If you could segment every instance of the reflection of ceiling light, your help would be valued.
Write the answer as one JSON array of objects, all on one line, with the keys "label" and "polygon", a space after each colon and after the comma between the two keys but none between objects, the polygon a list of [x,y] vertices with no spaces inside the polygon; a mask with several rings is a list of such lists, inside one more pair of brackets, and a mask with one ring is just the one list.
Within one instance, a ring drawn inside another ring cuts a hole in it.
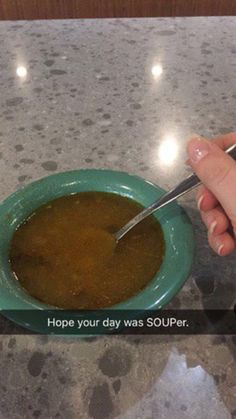
[{"label": "reflection of ceiling light", "polygon": [[20,67],[17,67],[16,72],[17,76],[21,78],[22,78],[26,77],[27,73],[27,71],[26,67],[22,66],[18,66]]},{"label": "reflection of ceiling light", "polygon": [[168,166],[172,165],[178,154],[178,146],[177,139],[173,136],[165,136],[161,143],[158,151],[159,157],[162,163]]},{"label": "reflection of ceiling light", "polygon": [[151,72],[154,78],[158,78],[163,72],[163,67],[159,64],[155,65],[154,65],[151,70]]}]

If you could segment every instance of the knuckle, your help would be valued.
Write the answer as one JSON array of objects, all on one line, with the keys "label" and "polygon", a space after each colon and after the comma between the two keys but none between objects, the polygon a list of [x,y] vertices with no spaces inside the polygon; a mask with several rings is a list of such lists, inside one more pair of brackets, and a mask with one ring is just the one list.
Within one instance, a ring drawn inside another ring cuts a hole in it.
[{"label": "knuckle", "polygon": [[211,181],[215,183],[216,185],[221,186],[226,183],[227,183],[227,181],[231,176],[232,170],[232,166],[226,167],[219,166],[215,168],[215,170],[209,173],[209,181]]}]

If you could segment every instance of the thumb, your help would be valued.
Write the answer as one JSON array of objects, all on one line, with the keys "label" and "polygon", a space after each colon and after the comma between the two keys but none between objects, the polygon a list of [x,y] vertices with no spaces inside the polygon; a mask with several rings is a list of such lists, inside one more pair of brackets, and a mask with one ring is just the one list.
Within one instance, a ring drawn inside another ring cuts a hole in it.
[{"label": "thumb", "polygon": [[236,162],[219,147],[218,145],[213,142],[200,137],[191,140],[188,145],[189,160],[193,169],[202,182],[215,196],[227,214],[235,229],[236,225]]}]

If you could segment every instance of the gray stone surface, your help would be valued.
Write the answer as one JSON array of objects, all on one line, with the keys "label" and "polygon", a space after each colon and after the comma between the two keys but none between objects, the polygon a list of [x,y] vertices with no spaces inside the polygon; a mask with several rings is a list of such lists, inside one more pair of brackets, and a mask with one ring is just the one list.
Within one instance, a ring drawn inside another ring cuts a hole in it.
[{"label": "gray stone surface", "polygon": [[[0,22],[0,198],[2,199],[29,181],[63,170],[82,168],[112,168],[140,175],[166,188],[173,186],[190,172],[186,161],[185,145],[188,138],[194,132],[209,137],[235,129],[236,18],[145,19],[27,22]],[[0,419],[40,418],[93,419],[121,418],[126,419],[161,419],[209,418],[228,419],[236,416],[236,404],[235,337],[205,336],[174,337],[140,336],[103,337],[83,340],[38,336],[5,335],[0,337],[1,365],[0,393]],[[195,228],[197,245],[195,263],[191,276],[182,290],[171,303],[170,307],[231,307],[235,298],[235,255],[224,259],[218,257],[208,248],[205,229],[199,219],[193,193],[182,199],[182,204],[189,214]],[[1,325],[8,322],[1,319]],[[15,333],[17,328],[9,327]]]}]

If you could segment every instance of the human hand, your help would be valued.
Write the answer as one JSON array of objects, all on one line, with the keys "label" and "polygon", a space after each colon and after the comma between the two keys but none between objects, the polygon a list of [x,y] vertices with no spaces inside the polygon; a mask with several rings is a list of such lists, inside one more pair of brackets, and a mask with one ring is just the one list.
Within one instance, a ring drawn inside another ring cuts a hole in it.
[{"label": "human hand", "polygon": [[232,158],[222,151],[230,147],[231,145],[236,144],[236,133],[230,133],[210,141],[200,137],[193,138],[188,144],[189,162],[194,171],[201,180],[203,185],[199,187],[196,197],[202,220],[205,224],[208,230],[208,241],[213,250],[221,256],[228,255],[236,249],[236,163]]}]

